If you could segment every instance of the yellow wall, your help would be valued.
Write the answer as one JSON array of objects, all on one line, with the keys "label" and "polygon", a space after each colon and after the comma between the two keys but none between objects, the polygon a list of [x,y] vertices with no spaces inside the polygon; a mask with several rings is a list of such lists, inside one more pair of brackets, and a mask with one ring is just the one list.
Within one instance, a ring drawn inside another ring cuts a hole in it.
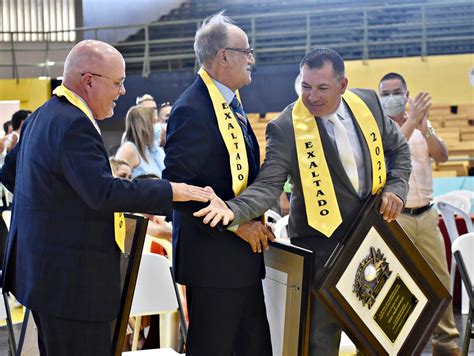
[{"label": "yellow wall", "polygon": [[20,108],[34,111],[51,97],[51,87],[50,80],[44,80],[29,78],[23,78],[18,82],[14,79],[4,79],[0,80],[0,100],[20,100]]},{"label": "yellow wall", "polygon": [[371,59],[365,64],[360,61],[346,61],[346,74],[349,80],[349,87],[372,88],[377,90],[380,79],[388,72],[396,72],[401,74],[407,82],[411,97],[415,97],[418,92],[423,91],[427,91],[431,94],[433,104],[448,104],[452,105],[467,104],[474,104],[474,87],[470,84],[469,75],[474,68],[474,54],[464,54],[462,55],[430,56],[426,57],[426,61],[422,61],[421,57],[398,58],[382,59]]}]

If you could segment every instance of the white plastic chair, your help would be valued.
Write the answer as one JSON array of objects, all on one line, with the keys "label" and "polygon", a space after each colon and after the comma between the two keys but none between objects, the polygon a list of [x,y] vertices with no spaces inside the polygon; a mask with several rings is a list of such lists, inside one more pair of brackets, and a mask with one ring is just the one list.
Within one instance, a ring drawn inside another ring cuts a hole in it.
[{"label": "white plastic chair", "polygon": [[471,217],[470,219],[469,213],[466,213],[465,210],[445,201],[439,201],[436,205],[437,209],[441,214],[443,218],[448,234],[452,243],[459,235],[455,219],[456,215],[462,217],[465,223],[467,228],[467,232],[474,232]]},{"label": "white plastic chair", "polygon": [[339,354],[346,355],[356,355],[357,353],[357,349],[350,338],[349,338],[345,332],[341,332],[341,338],[339,350]]},{"label": "white plastic chair", "polygon": [[474,191],[466,190],[460,189],[462,190],[459,190],[451,191],[449,194],[462,196],[466,198],[470,201],[474,199]]},{"label": "white plastic chair", "polygon": [[2,217],[8,230],[10,230],[11,216],[11,210],[3,210],[2,213]]},{"label": "white plastic chair", "polygon": [[[467,233],[474,232],[472,222],[470,216],[468,215],[462,210],[446,202],[440,201],[436,204],[437,210],[441,213],[452,245],[453,247],[453,244],[459,236],[459,232],[457,228],[455,219],[456,215],[462,217],[465,222],[467,229]],[[454,283],[455,279],[456,263],[455,259],[451,259],[450,277],[451,289],[451,294],[455,293],[454,292]]]},{"label": "white plastic chair", "polygon": [[[470,276],[474,276],[474,233],[467,233],[458,237],[452,245],[452,250],[453,256],[458,262],[458,267],[460,271],[463,282],[462,291],[462,314],[468,314],[463,346],[463,355],[467,355],[467,351],[469,346],[469,342],[473,335],[473,327],[474,296],[473,294],[472,285]],[[467,288],[470,288],[469,293],[468,292]]]},{"label": "white plastic chair", "polygon": [[289,215],[287,215],[278,220],[277,223],[275,225],[274,234],[276,238],[284,238],[288,239],[289,235],[288,237],[287,225],[288,226]]},{"label": "white plastic chair", "polygon": [[470,199],[466,196],[462,195],[461,193],[451,192],[446,194],[439,196],[434,199],[434,203],[437,204],[440,202],[448,203],[457,208],[461,210],[466,214],[470,214],[471,208],[471,203]]},{"label": "white plastic chair", "polygon": [[274,224],[280,220],[282,218],[281,215],[274,211],[270,209],[266,211],[264,215],[265,215],[265,221],[270,223],[274,223]]},{"label": "white plastic chair", "polygon": [[[132,303],[130,316],[136,316],[135,330],[139,330],[141,323],[141,316],[168,313],[172,313],[178,310],[181,321],[181,330],[184,341],[186,337],[186,326],[183,313],[176,286],[173,280],[170,268],[171,264],[169,260],[161,255],[144,253],[141,260],[134,296]],[[156,349],[154,353],[149,352],[154,355],[169,355],[172,349]],[[133,342],[132,350],[137,350],[139,332],[135,332]],[[128,352],[123,355],[129,355],[134,354]],[[179,355],[175,351],[173,355]]]}]

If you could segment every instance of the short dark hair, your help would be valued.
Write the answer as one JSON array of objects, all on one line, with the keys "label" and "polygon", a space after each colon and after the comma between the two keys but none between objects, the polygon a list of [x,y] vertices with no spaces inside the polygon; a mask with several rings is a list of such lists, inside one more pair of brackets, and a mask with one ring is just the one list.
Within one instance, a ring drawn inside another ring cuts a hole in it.
[{"label": "short dark hair", "polygon": [[12,126],[12,124],[11,120],[7,121],[3,124],[3,127],[5,134],[8,134],[8,128],[11,124]]},{"label": "short dark hair", "polygon": [[160,177],[154,174],[149,173],[145,173],[135,177],[133,180],[137,180],[152,179],[160,179]]},{"label": "short dark hair", "polygon": [[19,129],[23,121],[26,120],[26,119],[31,112],[30,110],[19,110],[12,115],[12,121],[11,119],[12,125],[12,127],[14,131]]},{"label": "short dark hair", "polygon": [[379,87],[383,81],[390,80],[400,80],[405,90],[407,90],[407,85],[405,80],[402,75],[398,74],[400,73],[390,72],[383,76],[379,83]]},{"label": "short dark hair", "polygon": [[345,67],[344,62],[342,58],[339,53],[334,50],[327,48],[316,48],[307,53],[300,63],[300,70],[305,65],[310,69],[319,69],[323,67],[327,62],[331,63],[334,71],[338,80],[339,80],[345,77]]}]

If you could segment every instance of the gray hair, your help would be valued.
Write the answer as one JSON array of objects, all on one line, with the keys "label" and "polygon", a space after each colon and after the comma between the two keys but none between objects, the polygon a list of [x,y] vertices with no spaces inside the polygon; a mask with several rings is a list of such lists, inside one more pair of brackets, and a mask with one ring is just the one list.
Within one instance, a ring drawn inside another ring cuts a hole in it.
[{"label": "gray hair", "polygon": [[210,16],[205,19],[201,27],[196,32],[194,44],[194,50],[200,65],[210,64],[214,58],[218,50],[227,46],[228,42],[228,27],[234,23],[229,17],[223,15],[224,11],[218,13]]}]

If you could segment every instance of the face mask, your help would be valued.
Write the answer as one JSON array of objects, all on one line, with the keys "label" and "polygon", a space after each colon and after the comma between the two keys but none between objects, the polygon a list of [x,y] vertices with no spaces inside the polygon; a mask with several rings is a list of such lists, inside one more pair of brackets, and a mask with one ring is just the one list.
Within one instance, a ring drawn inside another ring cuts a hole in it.
[{"label": "face mask", "polygon": [[390,96],[385,96],[381,98],[381,102],[385,113],[389,116],[391,117],[395,117],[399,115],[405,110],[405,106],[407,101],[404,95],[388,95]]},{"label": "face mask", "polygon": [[154,134],[154,140],[160,141],[158,140],[160,140],[161,133],[163,126],[162,127],[161,123],[155,123],[153,124]]}]

